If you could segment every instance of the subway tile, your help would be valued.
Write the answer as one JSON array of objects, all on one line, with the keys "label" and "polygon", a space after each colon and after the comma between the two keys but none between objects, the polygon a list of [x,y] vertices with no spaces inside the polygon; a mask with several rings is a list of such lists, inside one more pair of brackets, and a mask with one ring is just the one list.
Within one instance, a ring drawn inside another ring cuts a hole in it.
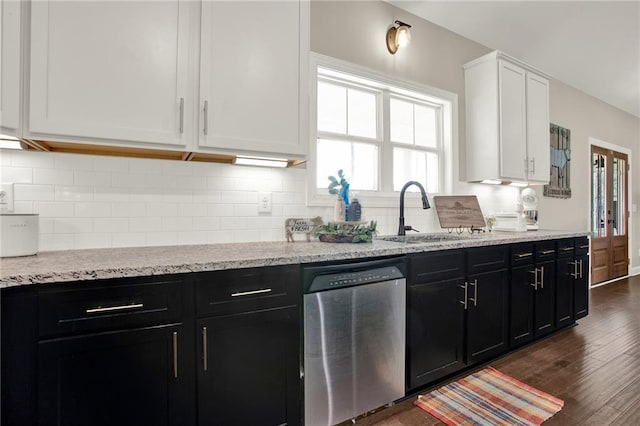
[{"label": "subway tile", "polygon": [[39,218],[39,233],[42,234],[50,234],[54,233],[54,223],[55,219],[51,218]]},{"label": "subway tile", "polygon": [[161,231],[162,227],[161,217],[143,217],[135,218],[129,218],[129,228],[130,232],[144,232]]},{"label": "subway tile", "polygon": [[178,232],[146,232],[146,242],[147,246],[158,246],[173,245],[177,245],[178,241]]},{"label": "subway tile", "polygon": [[196,217],[207,216],[207,203],[178,203],[178,216],[187,216]]},{"label": "subway tile", "polygon": [[247,218],[229,217],[221,217],[221,229],[229,229],[231,230],[246,229],[247,225]]},{"label": "subway tile", "polygon": [[91,234],[78,234],[74,235],[74,247],[78,249],[108,248],[111,247],[111,234],[106,233],[93,233]]},{"label": "subway tile", "polygon": [[161,201],[164,203],[191,203],[193,200],[193,196],[190,190],[182,190],[174,189],[170,190],[168,189],[163,191]]},{"label": "subway tile", "polygon": [[160,174],[162,169],[161,164],[161,160],[151,159],[132,158],[128,159],[129,167],[129,172],[135,174],[148,174]]},{"label": "subway tile", "polygon": [[177,188],[194,189],[203,189],[207,188],[207,177],[203,176],[176,176],[174,177]]},{"label": "subway tile", "polygon": [[55,199],[59,201],[93,201],[93,187],[76,186],[55,186]]},{"label": "subway tile", "polygon": [[0,166],[4,167],[8,167],[11,166],[12,158],[12,151],[14,150],[8,149],[4,149],[0,148]]},{"label": "subway tile", "polygon": [[75,217],[110,217],[112,214],[111,207],[111,203],[97,202],[93,203],[85,202],[76,202],[75,205]]},{"label": "subway tile", "polygon": [[121,202],[119,203],[112,203],[112,217],[146,217],[146,203],[129,203]]},{"label": "subway tile", "polygon": [[257,216],[258,214],[257,209],[257,205],[255,204],[237,204],[235,205],[234,206],[234,215],[237,216],[245,217],[250,216]]},{"label": "subway tile", "polygon": [[35,201],[33,207],[34,213],[38,213],[42,217],[74,217],[74,203],[70,202],[59,202],[39,201]]},{"label": "subway tile", "polygon": [[93,218],[93,227],[96,232],[111,233],[123,233],[128,231],[129,227],[129,222],[128,218],[115,218],[112,217],[108,218]]},{"label": "subway tile", "polygon": [[21,184],[14,184],[14,201],[51,201],[55,199],[55,190],[53,185],[43,185]]},{"label": "subway tile", "polygon": [[220,164],[204,162],[191,162],[192,171],[194,176],[221,176],[221,166]]},{"label": "subway tile", "polygon": [[246,217],[246,227],[249,229],[265,229],[272,228],[273,222],[271,217]]},{"label": "subway tile", "polygon": [[112,247],[142,247],[146,245],[146,234],[143,232],[137,232],[135,233],[129,232],[125,233],[112,233]]},{"label": "subway tile", "polygon": [[132,201],[143,202],[160,202],[162,199],[162,189],[158,188],[132,188],[130,191]]},{"label": "subway tile", "polygon": [[94,231],[93,224],[92,220],[88,218],[83,218],[71,217],[69,218],[57,218],[53,219],[54,223],[54,233],[59,234],[68,234],[91,233]]},{"label": "subway tile", "polygon": [[147,187],[146,175],[142,174],[122,173],[113,172],[111,176],[111,186],[115,187],[130,188],[143,188]]},{"label": "subway tile", "polygon": [[191,163],[186,161],[166,160],[161,160],[161,171],[162,175],[192,175]]},{"label": "subway tile", "polygon": [[212,203],[219,202],[221,197],[219,191],[211,190],[203,190],[195,189],[193,192],[193,203]]},{"label": "subway tile", "polygon": [[127,158],[122,157],[100,156],[94,156],[94,171],[115,172],[127,172],[129,169],[129,162]]},{"label": "subway tile", "polygon": [[197,231],[202,231],[219,230],[221,226],[219,217],[193,217],[193,229]]},{"label": "subway tile", "polygon": [[166,217],[174,217],[178,215],[177,203],[152,202],[154,203],[147,203],[146,214],[147,216]]},{"label": "subway tile", "polygon": [[34,211],[34,202],[32,201],[14,201],[14,212],[16,213],[29,214],[38,213]]},{"label": "subway tile", "polygon": [[47,152],[21,151],[17,150],[11,153],[11,165],[15,167],[28,167],[50,169],[54,169],[54,154]]},{"label": "subway tile", "polygon": [[94,201],[114,202],[118,201],[122,202],[126,202],[130,200],[130,189],[126,188],[100,187],[96,187],[94,190]]},{"label": "subway tile", "polygon": [[193,219],[190,217],[162,217],[162,231],[191,231],[193,228]]},{"label": "subway tile", "polygon": [[99,186],[106,187],[111,186],[111,172],[96,172],[78,171],[74,171],[74,183],[77,185],[95,186]]},{"label": "subway tile", "polygon": [[224,203],[234,204],[241,203],[247,203],[248,197],[246,192],[238,191],[221,191],[221,202]]},{"label": "subway tile", "polygon": [[254,230],[237,230],[235,231],[234,232],[234,237],[233,241],[238,243],[245,242],[249,242],[256,241],[258,238],[258,231]]},{"label": "subway tile", "polygon": [[233,231],[229,230],[222,230],[218,231],[207,231],[207,244],[215,244],[228,243],[233,242]]},{"label": "subway tile", "polygon": [[33,179],[33,173],[32,168],[24,167],[19,167],[3,166],[0,169],[0,182],[5,183],[32,183]]},{"label": "subway tile", "polygon": [[73,185],[73,171],[69,170],[45,169],[35,168],[33,171],[33,182],[36,184],[67,185]]},{"label": "subway tile", "polygon": [[217,177],[207,177],[207,187],[211,189],[226,190],[233,190],[234,180],[233,178],[216,176]]},{"label": "subway tile", "polygon": [[208,204],[208,216],[221,217],[230,216],[234,216],[234,206],[231,204]]},{"label": "subway tile", "polygon": [[93,161],[96,156],[74,154],[58,153],[54,153],[54,166],[56,169],[73,170],[79,170],[88,171],[93,170]]},{"label": "subway tile", "polygon": [[192,245],[207,244],[207,234],[202,232],[192,231],[187,231],[185,232],[179,232],[177,236],[178,236],[178,245]]},{"label": "subway tile", "polygon": [[39,251],[69,250],[74,249],[74,234],[40,234],[39,245]]}]

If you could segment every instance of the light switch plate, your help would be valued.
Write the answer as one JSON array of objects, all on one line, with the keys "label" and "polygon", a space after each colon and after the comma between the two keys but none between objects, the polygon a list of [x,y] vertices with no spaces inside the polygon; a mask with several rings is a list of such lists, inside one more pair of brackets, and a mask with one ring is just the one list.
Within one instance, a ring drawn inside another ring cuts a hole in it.
[{"label": "light switch plate", "polygon": [[14,211],[14,183],[0,183],[0,213],[8,213]]},{"label": "light switch plate", "polygon": [[258,192],[258,205],[257,209],[258,213],[271,213],[272,209],[272,192]]}]

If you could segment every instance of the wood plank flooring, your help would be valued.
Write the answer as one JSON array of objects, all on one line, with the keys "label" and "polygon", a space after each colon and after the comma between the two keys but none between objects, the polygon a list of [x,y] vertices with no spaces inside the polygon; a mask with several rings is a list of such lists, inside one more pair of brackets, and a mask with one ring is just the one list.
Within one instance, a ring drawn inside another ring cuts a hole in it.
[{"label": "wood plank flooring", "polygon": [[[544,425],[640,425],[640,275],[590,290],[590,316],[580,320],[577,326],[489,363],[493,367],[526,383],[564,400],[566,406]],[[356,425],[367,426],[419,426],[442,425],[440,421],[413,405],[414,397],[398,404],[357,420]],[[352,424],[346,421],[343,425]]]}]

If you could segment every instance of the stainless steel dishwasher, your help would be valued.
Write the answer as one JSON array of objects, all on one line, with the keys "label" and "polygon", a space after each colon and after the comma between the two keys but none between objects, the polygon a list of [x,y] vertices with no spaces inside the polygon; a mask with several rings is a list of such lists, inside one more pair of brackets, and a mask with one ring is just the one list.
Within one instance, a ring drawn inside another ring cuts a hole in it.
[{"label": "stainless steel dishwasher", "polygon": [[338,265],[308,267],[303,269],[304,301],[304,406],[306,426],[334,425],[404,397],[405,385],[406,280],[404,259],[395,258]]}]

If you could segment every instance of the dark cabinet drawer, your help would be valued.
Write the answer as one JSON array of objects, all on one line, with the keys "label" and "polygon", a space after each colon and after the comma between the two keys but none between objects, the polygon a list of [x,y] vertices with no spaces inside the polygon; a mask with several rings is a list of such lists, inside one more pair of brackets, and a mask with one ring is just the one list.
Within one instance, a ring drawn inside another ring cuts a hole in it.
[{"label": "dark cabinet drawer", "polygon": [[535,250],[536,262],[541,262],[555,259],[557,254],[556,241],[540,241],[535,244]]},{"label": "dark cabinet drawer", "polygon": [[197,315],[214,315],[246,312],[283,306],[297,304],[300,292],[300,273],[298,265],[268,267],[218,271],[199,274],[196,279],[196,303]]},{"label": "dark cabinet drawer", "polygon": [[409,258],[409,285],[460,278],[464,277],[465,273],[465,253],[460,250],[454,250],[450,251],[445,251],[412,255]]},{"label": "dark cabinet drawer", "polygon": [[578,238],[574,238],[575,255],[580,255],[587,254],[589,250],[589,241],[587,237],[582,237]]},{"label": "dark cabinet drawer", "polygon": [[498,270],[507,268],[509,265],[509,245],[501,245],[499,246],[484,247],[469,249],[467,253],[467,274],[473,274]]},{"label": "dark cabinet drawer", "polygon": [[574,240],[573,238],[564,239],[558,240],[557,247],[558,253],[558,257],[569,257],[574,256],[575,251]]},{"label": "dark cabinet drawer", "polygon": [[182,315],[182,286],[185,280],[175,279],[160,280],[156,279],[145,282],[140,280],[114,280],[102,285],[92,285],[88,287],[81,284],[74,284],[74,289],[48,291],[44,290],[39,293],[39,336],[49,336],[75,333],[117,329],[162,323],[179,322]]},{"label": "dark cabinet drawer", "polygon": [[510,249],[511,257],[511,265],[514,266],[529,264],[533,263],[534,259],[534,243],[523,243],[521,244],[515,244],[511,245]]}]

